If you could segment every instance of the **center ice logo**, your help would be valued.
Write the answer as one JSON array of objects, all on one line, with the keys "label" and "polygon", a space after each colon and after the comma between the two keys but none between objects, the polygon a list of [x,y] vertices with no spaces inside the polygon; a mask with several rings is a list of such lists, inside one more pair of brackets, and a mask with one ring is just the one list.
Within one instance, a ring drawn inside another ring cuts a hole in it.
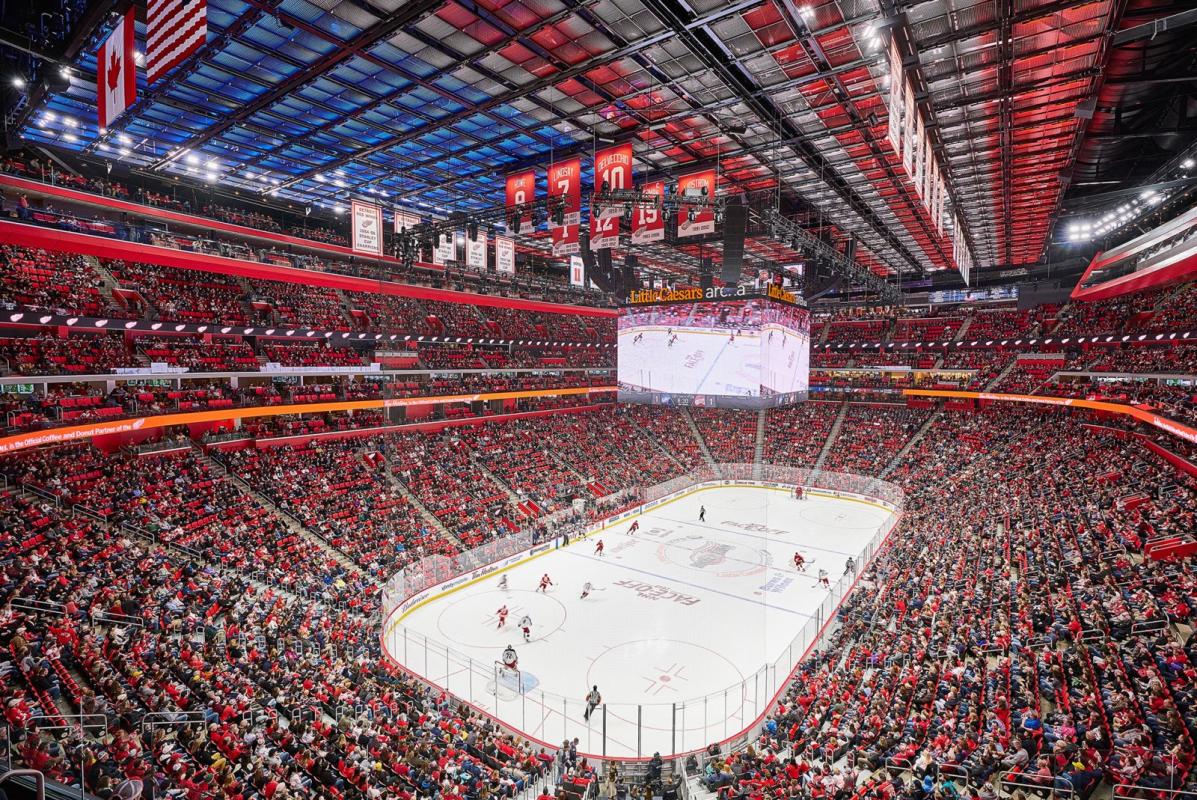
[{"label": "center ice logo", "polygon": [[698,570],[721,577],[734,577],[754,574],[762,571],[772,562],[767,550],[759,550],[698,535],[688,535],[663,542],[658,546],[657,555],[660,561]]},{"label": "center ice logo", "polygon": [[690,560],[691,566],[701,569],[725,563],[727,559],[727,555],[732,549],[731,545],[707,542],[691,553]]}]

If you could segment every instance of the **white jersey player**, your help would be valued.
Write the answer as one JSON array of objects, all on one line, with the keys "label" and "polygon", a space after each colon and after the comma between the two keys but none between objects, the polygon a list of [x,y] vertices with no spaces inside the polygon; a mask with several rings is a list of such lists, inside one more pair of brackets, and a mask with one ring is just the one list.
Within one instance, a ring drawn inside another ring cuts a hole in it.
[{"label": "white jersey player", "polygon": [[529,615],[524,615],[521,619],[519,623],[525,642],[530,642],[530,632],[532,624],[532,621]]},{"label": "white jersey player", "polygon": [[591,582],[588,581],[584,584],[580,598],[581,599],[587,598],[590,593],[594,588]]},{"label": "white jersey player", "polygon": [[830,589],[829,577],[827,571],[823,569],[819,569],[818,574],[818,583],[829,589]]},{"label": "white jersey player", "polygon": [[508,589],[508,577],[506,573],[501,575],[499,580],[498,587],[500,590],[507,591]]}]

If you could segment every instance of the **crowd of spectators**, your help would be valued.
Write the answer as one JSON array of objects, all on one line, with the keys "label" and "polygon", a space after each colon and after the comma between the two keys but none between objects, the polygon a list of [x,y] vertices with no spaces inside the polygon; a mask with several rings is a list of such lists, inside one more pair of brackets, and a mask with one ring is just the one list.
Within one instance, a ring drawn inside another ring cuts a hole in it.
[{"label": "crowd of spectators", "polygon": [[[400,677],[382,660],[370,612],[377,579],[414,556],[479,544],[516,526],[524,497],[549,513],[572,496],[617,493],[683,472],[701,459],[682,414],[671,409],[615,408],[427,433],[392,434],[229,453],[229,476],[190,449],[148,456],[104,454],[87,444],[18,453],[0,462],[12,486],[28,486],[98,515],[69,517],[41,496],[0,495],[5,564],[0,597],[43,601],[40,612],[4,603],[0,639],[13,656],[2,693],[18,759],[66,782],[79,782],[78,757],[88,789],[103,796],[191,789],[232,798],[255,794],[293,798],[413,800],[440,782],[444,793],[480,791],[503,798],[571,757],[540,752],[498,733],[447,698]],[[845,607],[826,647],[804,663],[749,750],[708,758],[704,782],[723,796],[928,798],[1069,787],[1084,798],[1101,782],[1185,788],[1194,762],[1195,643],[1177,632],[1197,621],[1197,578],[1189,565],[1141,558],[1149,538],[1190,533],[1197,521],[1197,483],[1135,444],[1051,410],[990,410],[984,413],[941,412],[889,477],[907,491],[907,519]],[[849,403],[824,468],[877,474],[932,412]],[[766,413],[766,461],[810,466],[829,434],[840,404],[811,403]],[[710,413],[694,415],[701,435],[739,454],[755,436],[756,414],[739,412],[753,423],[752,436]],[[108,718],[108,735],[42,730],[31,718],[69,713],[97,713]],[[143,729],[136,723],[144,712],[173,709],[195,713],[196,724]],[[442,524],[424,520],[417,501]]]},{"label": "crowd of spectators", "polygon": [[[204,239],[162,230],[152,215],[145,219],[112,211],[108,217],[84,217],[76,210],[53,211],[49,202],[30,200],[25,192],[10,201],[15,216],[24,221],[74,230],[82,229],[105,236],[306,269],[461,290],[520,297],[551,302],[590,305],[611,305],[610,296],[569,284],[564,274],[548,272],[541,274],[527,268],[517,275],[450,270],[424,263],[406,264],[396,260],[380,263],[344,260],[344,253],[291,252],[278,249],[264,249],[237,238],[235,233],[223,233]],[[100,176],[61,171],[50,162],[10,153],[0,163],[0,170],[29,179],[123,199],[131,199],[143,204],[220,220],[269,233],[286,232],[298,238],[343,247],[348,244],[346,235],[306,218],[300,223],[281,211],[269,213],[261,208],[239,208],[225,204],[195,203],[176,187],[137,186],[131,193],[125,185]],[[0,192],[0,216],[8,212],[7,198]],[[395,242],[391,239],[386,250],[394,256]]]}]

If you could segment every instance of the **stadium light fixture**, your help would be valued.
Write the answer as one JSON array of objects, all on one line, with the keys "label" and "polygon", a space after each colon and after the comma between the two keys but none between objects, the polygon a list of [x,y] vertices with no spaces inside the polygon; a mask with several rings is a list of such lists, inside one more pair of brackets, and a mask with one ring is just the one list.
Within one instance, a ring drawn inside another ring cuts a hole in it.
[{"label": "stadium light fixture", "polygon": [[1191,158],[1187,158],[1181,163],[1181,167],[1186,170],[1191,169],[1195,166],[1195,161]]},{"label": "stadium light fixture", "polygon": [[12,86],[17,89],[20,90],[25,88],[26,84],[25,80],[19,76],[14,76],[11,80]]}]

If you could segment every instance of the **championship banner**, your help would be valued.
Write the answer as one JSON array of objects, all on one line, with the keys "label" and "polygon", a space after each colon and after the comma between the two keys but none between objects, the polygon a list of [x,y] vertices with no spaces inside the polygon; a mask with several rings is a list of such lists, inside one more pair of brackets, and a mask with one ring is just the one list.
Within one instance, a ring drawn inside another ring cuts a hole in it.
[{"label": "championship banner", "polygon": [[[517,206],[530,205],[535,199],[535,173],[532,169],[524,172],[508,175],[506,181],[506,207],[510,210]],[[520,228],[532,221],[531,208],[527,207],[519,216]],[[508,230],[511,230],[511,214],[509,214]]]},{"label": "championship banner", "polygon": [[590,250],[597,250],[619,246],[619,238],[620,216],[601,218],[596,215],[593,208],[590,219]]},{"label": "championship banner", "polygon": [[396,210],[394,214],[394,231],[397,235],[405,229],[410,231],[420,224],[421,219],[418,215]]},{"label": "championship banner", "polygon": [[931,165],[934,159],[934,153],[930,138],[926,136],[924,130],[923,147],[924,145],[923,194],[924,203],[929,205],[931,194]]},{"label": "championship banner", "polygon": [[942,236],[946,219],[946,197],[947,193],[946,184],[941,175],[939,179],[939,188],[937,202],[938,228],[939,232]]},{"label": "championship banner", "polygon": [[383,251],[382,216],[382,210],[379,206],[354,200],[351,203],[351,247],[354,252],[370,255],[381,256]]},{"label": "championship banner", "polygon": [[[629,190],[632,186],[632,144],[628,143],[597,151],[594,156],[594,190],[597,193],[602,191],[605,183],[607,191]],[[591,208],[592,215],[604,218],[621,215],[621,210],[617,205],[598,209]]]},{"label": "championship banner", "polygon": [[[711,207],[701,208],[683,206],[678,213],[678,238],[714,233],[714,212]],[[716,175],[714,169],[682,176],[678,179],[677,193],[684,203],[686,197],[701,197],[710,202],[715,201]]]},{"label": "championship banner", "polygon": [[477,233],[477,238],[471,239],[467,233],[465,241],[465,259],[467,268],[483,271],[487,271],[487,235],[481,228]]},{"label": "championship banner", "polygon": [[500,273],[511,274],[515,274],[515,245],[514,240],[504,237],[496,237],[495,242],[495,251],[496,271]]},{"label": "championship banner", "polygon": [[939,229],[939,198],[942,187],[939,178],[938,164],[936,160],[932,158],[930,174],[930,193],[929,202],[932,221],[936,228]]},{"label": "championship banner", "polygon": [[928,167],[927,158],[928,150],[924,122],[921,115],[916,115],[915,124],[915,134],[914,171],[912,177],[916,191],[925,203],[927,198],[926,187],[926,175]]},{"label": "championship banner", "polygon": [[902,157],[903,165],[908,176],[913,175],[914,145],[914,119],[918,114],[918,110],[914,100],[913,90],[910,84],[903,82],[904,98],[903,147]]},{"label": "championship banner", "polygon": [[[658,204],[655,208],[642,206],[633,209],[631,238],[632,244],[641,244],[664,240],[665,227],[662,209],[658,200]],[[641,188],[642,193],[659,197],[664,197],[664,182],[659,181],[647,184]]]},{"label": "championship banner", "polygon": [[554,225],[554,212],[550,212],[549,223],[552,241],[552,252],[555,257],[579,252],[579,235],[581,196],[580,175],[580,159],[575,158],[568,161],[551,165],[548,171],[548,197],[553,198],[564,198],[564,211],[563,226]]},{"label": "championship banner", "polygon": [[569,270],[570,284],[573,286],[584,286],[585,282],[584,263],[582,257],[574,255],[570,257]]},{"label": "championship banner", "polygon": [[890,62],[889,115],[887,126],[887,136],[895,155],[900,155],[902,150],[901,119],[903,112],[903,95],[902,88],[904,84],[903,71],[901,58],[895,39],[891,39],[889,58]]},{"label": "championship banner", "polygon": [[438,239],[433,248],[433,263],[437,265],[443,266],[452,261],[456,260],[455,232],[440,233]]}]

